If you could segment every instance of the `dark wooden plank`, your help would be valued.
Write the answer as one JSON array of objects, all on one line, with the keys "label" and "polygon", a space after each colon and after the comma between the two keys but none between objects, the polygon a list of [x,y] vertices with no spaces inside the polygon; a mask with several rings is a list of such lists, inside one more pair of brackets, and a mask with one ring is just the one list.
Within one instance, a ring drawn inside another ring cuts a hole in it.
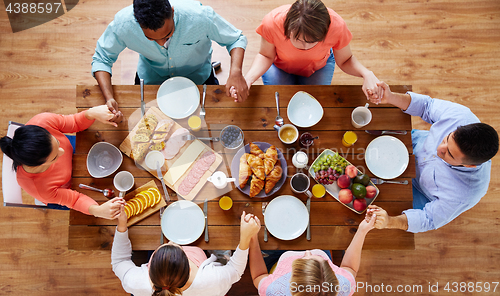
[{"label": "dark wooden plank", "polygon": [[[390,184],[386,183],[381,185],[377,185],[380,191],[377,201],[412,201],[412,188],[411,184],[412,180],[409,178],[398,178],[398,180],[406,180],[410,183],[408,185]],[[95,200],[102,203],[108,200],[101,194],[103,193],[78,188],[78,184],[82,183],[88,185],[102,189],[107,188],[114,189],[112,177],[102,178],[97,179],[89,177],[74,177],[71,181],[73,189],[83,193],[91,197]],[[202,202],[203,197],[205,195],[212,196],[217,196],[228,195],[235,201],[242,201],[246,202],[253,201],[261,201],[260,199],[251,199],[239,190],[230,185],[224,190],[219,190],[209,184],[203,188],[204,195],[197,199],[196,197],[195,202]],[[263,201],[268,201],[276,196],[283,195],[294,195],[287,181],[287,183],[277,193],[270,197],[263,199],[261,200]],[[135,177],[135,184],[136,187],[140,186],[148,182],[153,177]],[[171,200],[177,200],[176,193],[169,189],[168,188]],[[331,197],[327,196],[326,198],[316,199],[316,201],[329,201]],[[155,179],[156,185],[160,188],[161,184],[159,180]],[[315,184],[313,180],[311,180],[311,184]]]},{"label": "dark wooden plank", "polygon": [[[320,138],[315,140],[313,145],[306,149],[301,147],[297,142],[291,145],[284,144],[279,139],[276,131],[261,131],[250,130],[244,131],[245,143],[255,141],[271,143],[284,153],[294,153],[298,150],[304,151],[310,155],[310,159],[317,156],[325,149],[330,149],[341,154],[357,154],[364,153],[366,148],[371,141],[378,136],[368,134],[362,130],[355,131],[358,137],[357,142],[351,147],[347,148],[343,146],[341,142],[344,131],[313,131],[312,134]],[[87,154],[91,147],[96,143],[100,141],[106,141],[118,147],[128,135],[128,131],[118,130],[94,131],[87,130],[82,132],[77,133],[77,141],[76,154]],[[411,133],[409,132],[405,135],[393,135],[404,143],[410,154],[412,154]],[[215,151],[225,151],[219,142],[213,143],[205,142],[213,147]],[[209,135],[201,132],[195,134],[200,136],[205,135]],[[212,132],[212,135],[218,137],[219,132]]]},{"label": "dark wooden plank", "polygon": [[[270,235],[268,242],[263,242],[263,229],[259,233],[260,246],[264,250],[304,250],[318,248],[328,250],[345,250],[351,241],[356,231],[357,226],[311,226],[311,240],[307,241],[304,234],[298,238],[290,241],[279,240]],[[68,250],[107,250],[111,249],[114,234],[116,227],[112,226],[69,226],[69,233]],[[398,230],[372,230],[366,238],[363,249],[370,250],[392,249],[397,250],[415,250],[414,234]],[[235,249],[239,241],[239,226],[209,226],[210,240],[207,244],[202,236],[192,244],[205,250],[220,249]],[[137,226],[129,229],[129,236],[134,250],[155,250],[160,244],[161,226]]]},{"label": "dark wooden plank", "polygon": [[[311,225],[318,226],[346,226],[357,225],[361,222],[365,215],[356,213],[342,205],[331,197],[323,199],[313,199],[311,203]],[[240,225],[240,216],[243,211],[254,214],[264,221],[261,209],[261,202],[254,200],[244,201],[234,201],[232,209],[225,211],[220,208],[217,200],[208,202],[208,222],[209,226],[236,226]],[[116,221],[98,218],[81,213],[76,211],[72,211],[70,217],[70,225],[116,225]],[[383,202],[376,201],[376,203],[390,213],[399,213],[412,207],[412,201],[398,202]],[[160,220],[159,215],[155,214],[140,221],[132,226],[151,226],[160,225]],[[305,203],[305,196],[298,196]],[[203,208],[203,204],[199,203],[200,208]]]},{"label": "dark wooden plank", "polygon": [[[244,131],[249,130],[272,131],[276,114],[276,109],[271,107],[241,108],[232,107],[234,108],[219,108],[207,109],[205,120],[207,125],[212,129],[219,130],[229,124],[233,124],[238,125]],[[411,117],[397,108],[372,108],[372,121],[362,129],[381,130],[411,130]],[[351,123],[351,113],[354,107],[347,107],[343,108],[325,108],[323,117],[320,122],[312,127],[303,130],[313,131],[352,130],[354,129]],[[112,126],[98,122],[95,123],[88,129],[94,131],[119,130],[132,130],[133,128],[140,119],[140,108],[120,108],[125,118],[116,128]],[[286,108],[280,108],[280,114],[284,119],[285,123],[290,123],[287,116]],[[177,122],[186,127],[185,119],[184,122]],[[79,112],[88,108],[78,108]]]},{"label": "dark wooden plank", "polygon": [[[206,95],[206,109],[216,108],[237,107],[241,108],[254,107],[270,107],[275,108],[276,104],[274,94],[277,90],[280,95],[280,107],[285,109],[293,95],[299,91],[303,91],[307,92],[317,99],[323,107],[356,107],[365,104],[367,100],[362,90],[360,85],[300,86],[302,85],[276,86],[271,86],[255,85],[251,87],[250,94],[248,98],[245,102],[236,104],[231,99],[225,95],[225,86],[208,85]],[[77,85],[76,90],[76,107],[87,108],[105,103],[99,87],[95,85]],[[140,107],[140,87],[132,85],[113,85],[114,96],[121,107]],[[147,103],[156,100],[156,96],[159,86],[155,85],[144,85],[144,98]],[[399,92],[403,93],[412,89],[412,85],[390,85],[392,92]],[[200,93],[202,93],[202,86],[198,86]],[[371,105],[376,108],[384,106]]]}]

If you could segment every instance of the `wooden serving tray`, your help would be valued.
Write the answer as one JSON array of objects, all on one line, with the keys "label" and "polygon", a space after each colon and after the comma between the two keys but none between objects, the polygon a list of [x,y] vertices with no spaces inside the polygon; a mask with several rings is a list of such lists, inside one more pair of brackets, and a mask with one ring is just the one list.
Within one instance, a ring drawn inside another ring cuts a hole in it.
[{"label": "wooden serving tray", "polygon": [[[188,140],[185,144],[179,151],[175,157],[168,160],[166,158],[164,166],[161,169],[163,178],[168,170],[168,169],[173,166],[190,145],[195,141],[201,143],[204,147],[203,151],[198,155],[193,163],[174,184],[171,184],[164,178],[165,184],[174,191],[178,193],[178,188],[184,179],[186,178],[194,164],[205,152],[210,151],[216,155],[215,161],[200,179],[198,183],[191,191],[188,195],[184,196],[181,195],[184,199],[193,200],[206,183],[209,176],[214,173],[223,160],[221,156],[204,143],[198,140]],[[169,132],[166,138],[167,141],[173,133],[182,126],[166,115],[156,107],[151,107],[146,111],[145,116],[152,114],[156,116],[158,120],[169,119],[173,121],[174,123]],[[126,155],[130,157],[132,149],[132,143],[131,139],[138,129],[139,121],[130,132],[123,142],[120,144],[119,149]],[[145,163],[145,158],[138,162],[135,163],[151,174],[156,178],[158,178],[156,170],[149,169]]]},{"label": "wooden serving tray", "polygon": [[[127,223],[127,227],[129,227],[138,222],[150,216],[156,212],[160,210],[160,208],[164,207],[167,205],[163,196],[162,197],[159,203],[152,207],[150,207],[146,209],[141,213],[128,219]],[[125,195],[124,199],[127,201],[135,197],[135,195],[142,191],[146,190],[152,187],[158,189],[153,179],[147,183],[137,188],[133,191]]]}]

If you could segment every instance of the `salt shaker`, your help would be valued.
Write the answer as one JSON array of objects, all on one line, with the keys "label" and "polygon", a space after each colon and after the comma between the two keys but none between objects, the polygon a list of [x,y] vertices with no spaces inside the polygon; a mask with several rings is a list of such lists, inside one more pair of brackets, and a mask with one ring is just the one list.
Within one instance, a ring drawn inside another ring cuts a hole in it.
[{"label": "salt shaker", "polygon": [[298,151],[297,154],[296,152],[292,158],[292,162],[294,166],[298,169],[301,169],[307,166],[308,162],[308,158],[307,154],[302,151]]}]

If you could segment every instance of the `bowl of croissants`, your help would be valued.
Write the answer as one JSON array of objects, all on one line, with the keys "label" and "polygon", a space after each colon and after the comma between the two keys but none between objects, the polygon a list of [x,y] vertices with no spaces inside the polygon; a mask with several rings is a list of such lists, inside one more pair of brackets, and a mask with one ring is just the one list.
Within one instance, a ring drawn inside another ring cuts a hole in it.
[{"label": "bowl of croissants", "polygon": [[273,145],[263,142],[251,142],[240,149],[234,156],[231,166],[231,174],[236,177],[235,184],[240,191],[248,195],[252,198],[257,197],[263,198],[271,195],[277,192],[285,182],[287,173],[287,164],[282,153]]}]

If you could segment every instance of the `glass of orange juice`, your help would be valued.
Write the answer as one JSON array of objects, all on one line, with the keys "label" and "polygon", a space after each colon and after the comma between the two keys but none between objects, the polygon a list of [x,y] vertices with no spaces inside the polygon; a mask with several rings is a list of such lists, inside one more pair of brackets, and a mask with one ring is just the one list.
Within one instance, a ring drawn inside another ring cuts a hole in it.
[{"label": "glass of orange juice", "polygon": [[325,196],[326,191],[325,187],[321,184],[315,184],[312,188],[312,194],[317,198],[321,198]]},{"label": "glass of orange juice", "polygon": [[349,147],[353,145],[357,140],[357,134],[352,131],[349,131],[345,132],[342,139],[342,143],[345,147]]},{"label": "glass of orange juice", "polygon": [[219,201],[219,205],[221,209],[225,210],[229,210],[231,208],[233,203],[231,198],[228,196],[223,196]]},{"label": "glass of orange juice", "polygon": [[201,119],[200,117],[196,115],[192,115],[188,120],[188,124],[191,129],[191,130],[195,132],[200,131],[201,127]]}]

